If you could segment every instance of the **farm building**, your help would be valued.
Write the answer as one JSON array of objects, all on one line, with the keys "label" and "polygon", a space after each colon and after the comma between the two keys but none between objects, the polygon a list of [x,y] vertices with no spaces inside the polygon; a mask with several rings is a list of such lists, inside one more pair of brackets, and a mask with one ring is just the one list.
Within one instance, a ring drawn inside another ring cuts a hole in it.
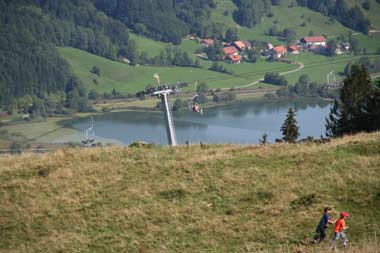
[{"label": "farm building", "polygon": [[288,47],[290,53],[293,54],[299,54],[299,48],[297,46],[293,45],[292,45]]},{"label": "farm building", "polygon": [[227,64],[228,63],[235,64],[240,64],[242,59],[243,58],[239,55],[228,55],[226,59]]},{"label": "farm building", "polygon": [[236,47],[239,51],[243,51],[247,48],[245,43],[242,41],[235,41],[234,43],[233,41],[233,46]]},{"label": "farm building", "polygon": [[305,45],[308,46],[325,46],[327,45],[326,40],[327,39],[323,36],[312,36],[310,37],[305,37],[300,40],[300,43]]},{"label": "farm building", "polygon": [[271,54],[272,58],[277,59],[278,59],[286,55],[287,53],[287,48],[285,46],[279,45],[281,46],[277,46],[273,48],[272,47]]},{"label": "farm building", "polygon": [[238,49],[233,46],[231,46],[223,48],[223,51],[226,57],[230,55],[238,55],[239,53]]}]

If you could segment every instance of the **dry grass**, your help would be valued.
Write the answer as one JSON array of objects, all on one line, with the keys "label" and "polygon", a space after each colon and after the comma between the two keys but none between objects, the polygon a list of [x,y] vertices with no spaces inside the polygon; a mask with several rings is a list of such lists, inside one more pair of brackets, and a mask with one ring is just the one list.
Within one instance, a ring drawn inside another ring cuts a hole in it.
[{"label": "dry grass", "polygon": [[[344,210],[351,213],[348,232],[352,245],[349,252],[377,252],[378,241],[375,236],[380,230],[380,133],[347,137],[322,145],[312,144],[253,146],[220,146],[165,148],[131,148],[113,147],[89,149],[65,149],[49,154],[12,156],[0,158],[0,252],[297,252],[297,245],[309,240],[321,215],[321,209],[326,205],[333,206],[336,218],[338,211]],[[301,246],[300,252],[325,252],[327,251]],[[362,244],[369,249],[358,249]]]}]

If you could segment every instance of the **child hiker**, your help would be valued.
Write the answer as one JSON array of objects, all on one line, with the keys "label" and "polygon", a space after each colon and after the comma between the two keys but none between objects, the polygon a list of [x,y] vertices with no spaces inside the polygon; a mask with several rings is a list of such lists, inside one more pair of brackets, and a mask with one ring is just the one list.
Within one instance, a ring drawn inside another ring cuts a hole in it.
[{"label": "child hiker", "polygon": [[331,219],[331,218],[330,214],[332,209],[329,207],[325,207],[324,209],[324,213],[318,225],[316,230],[316,234],[313,239],[313,242],[314,244],[318,242],[319,239],[319,243],[323,241],[325,239],[326,235],[326,230],[329,224],[333,224],[334,223]]},{"label": "child hiker", "polygon": [[341,212],[340,217],[336,222],[335,225],[334,230],[334,234],[332,242],[332,248],[335,249],[336,243],[339,238],[342,238],[344,248],[348,247],[347,246],[348,240],[346,235],[344,231],[345,230],[349,227],[347,225],[346,227],[345,219],[349,217],[349,214],[346,212]]}]

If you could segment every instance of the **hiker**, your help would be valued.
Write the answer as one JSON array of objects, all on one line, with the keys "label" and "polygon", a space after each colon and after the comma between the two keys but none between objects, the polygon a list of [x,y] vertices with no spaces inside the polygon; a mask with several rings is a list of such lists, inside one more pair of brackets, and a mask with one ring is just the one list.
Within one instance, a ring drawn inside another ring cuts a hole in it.
[{"label": "hiker", "polygon": [[336,243],[336,242],[340,237],[341,239],[342,237],[344,249],[345,248],[347,247],[348,239],[344,231],[345,230],[349,227],[345,225],[345,219],[349,217],[349,214],[346,212],[341,212],[340,217],[336,222],[335,225],[334,230],[334,234],[332,242],[332,248],[335,249]]},{"label": "hiker", "polygon": [[319,239],[319,243],[320,243],[325,239],[326,235],[326,230],[329,224],[333,224],[335,222],[331,220],[331,216],[330,214],[333,208],[327,207],[324,208],[324,213],[318,225],[316,230],[316,234],[313,239],[313,243],[316,244]]}]

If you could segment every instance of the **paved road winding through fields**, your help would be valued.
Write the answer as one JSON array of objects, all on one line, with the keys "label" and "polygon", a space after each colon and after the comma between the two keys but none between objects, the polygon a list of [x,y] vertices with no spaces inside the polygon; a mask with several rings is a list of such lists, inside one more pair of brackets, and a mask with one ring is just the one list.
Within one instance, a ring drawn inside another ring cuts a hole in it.
[{"label": "paved road winding through fields", "polygon": [[[300,71],[305,67],[304,63],[300,62],[295,62],[291,64],[295,64],[299,66],[297,69],[292,70],[279,73],[281,75],[286,75]],[[264,77],[262,77],[262,78],[254,82],[241,86],[235,87],[236,88],[246,88],[254,85],[264,81]]]}]

